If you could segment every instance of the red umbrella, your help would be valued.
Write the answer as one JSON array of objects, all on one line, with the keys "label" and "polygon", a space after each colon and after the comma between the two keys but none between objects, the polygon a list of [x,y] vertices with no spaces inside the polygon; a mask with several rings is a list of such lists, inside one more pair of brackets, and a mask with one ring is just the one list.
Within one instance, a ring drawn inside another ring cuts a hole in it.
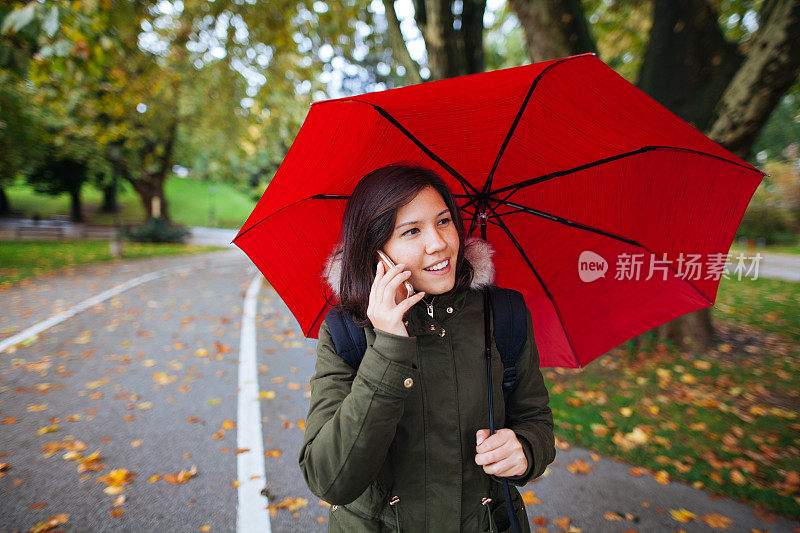
[{"label": "red umbrella", "polygon": [[495,249],[496,284],[522,291],[532,315],[542,366],[579,367],[631,338],[681,315],[713,305],[719,282],[719,272],[749,200],[764,174],[722,148],[632,85],[590,53],[556,60],[315,103],[276,175],[233,242],[247,254],[287,304],[307,336],[315,338],[334,297],[321,278],[324,262],[338,241],[345,201],[359,179],[370,171],[394,162],[408,162],[431,168],[445,180],[457,196],[468,233],[475,232],[481,212],[487,214],[487,239]]}]

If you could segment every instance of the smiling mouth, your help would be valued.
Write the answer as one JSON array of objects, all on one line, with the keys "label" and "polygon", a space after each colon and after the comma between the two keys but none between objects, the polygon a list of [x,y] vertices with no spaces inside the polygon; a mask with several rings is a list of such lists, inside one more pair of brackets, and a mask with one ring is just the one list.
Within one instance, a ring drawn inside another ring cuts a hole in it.
[{"label": "smiling mouth", "polygon": [[450,262],[449,258],[436,264],[429,268],[427,268],[423,269],[423,270],[431,272],[435,272],[440,271],[447,268],[450,264]]}]

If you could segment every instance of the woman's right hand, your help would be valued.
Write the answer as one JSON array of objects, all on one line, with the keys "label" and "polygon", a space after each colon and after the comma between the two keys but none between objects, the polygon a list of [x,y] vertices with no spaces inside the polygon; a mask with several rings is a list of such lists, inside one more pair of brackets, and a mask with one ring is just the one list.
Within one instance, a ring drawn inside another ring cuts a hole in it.
[{"label": "woman's right hand", "polygon": [[403,322],[403,318],[406,312],[424,296],[425,292],[419,292],[397,303],[397,294],[399,286],[411,275],[410,271],[403,271],[404,264],[399,264],[384,273],[384,266],[382,261],[378,261],[376,273],[371,289],[367,311],[367,315],[374,328],[399,336],[409,336]]}]

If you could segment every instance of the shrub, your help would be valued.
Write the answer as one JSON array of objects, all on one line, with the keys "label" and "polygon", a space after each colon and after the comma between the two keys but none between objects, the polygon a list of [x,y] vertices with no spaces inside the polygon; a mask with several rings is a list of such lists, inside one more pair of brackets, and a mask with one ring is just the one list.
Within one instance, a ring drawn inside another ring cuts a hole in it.
[{"label": "shrub", "polygon": [[125,234],[128,239],[137,242],[164,242],[183,243],[190,234],[190,230],[183,226],[169,224],[162,218],[150,218],[146,224],[126,230]]}]

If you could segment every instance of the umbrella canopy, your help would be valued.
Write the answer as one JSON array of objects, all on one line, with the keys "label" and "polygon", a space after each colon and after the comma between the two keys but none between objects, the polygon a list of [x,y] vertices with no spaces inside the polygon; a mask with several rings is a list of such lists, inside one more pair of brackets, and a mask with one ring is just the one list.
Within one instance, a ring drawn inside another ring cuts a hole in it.
[{"label": "umbrella canopy", "polygon": [[[531,312],[542,366],[580,367],[630,338],[682,315],[714,304],[721,268],[749,200],[764,174],[716,144],[614,72],[591,53],[556,60],[314,103],[276,175],[233,242],[247,254],[286,303],[308,337],[317,338],[318,329],[335,298],[322,280],[324,263],[338,241],[346,201],[359,179],[370,171],[400,161],[430,168],[445,180],[456,195],[468,233],[475,233],[482,211],[488,219],[486,237],[495,249],[496,284],[521,291]],[[685,268],[690,253],[702,268],[700,275]]]}]

